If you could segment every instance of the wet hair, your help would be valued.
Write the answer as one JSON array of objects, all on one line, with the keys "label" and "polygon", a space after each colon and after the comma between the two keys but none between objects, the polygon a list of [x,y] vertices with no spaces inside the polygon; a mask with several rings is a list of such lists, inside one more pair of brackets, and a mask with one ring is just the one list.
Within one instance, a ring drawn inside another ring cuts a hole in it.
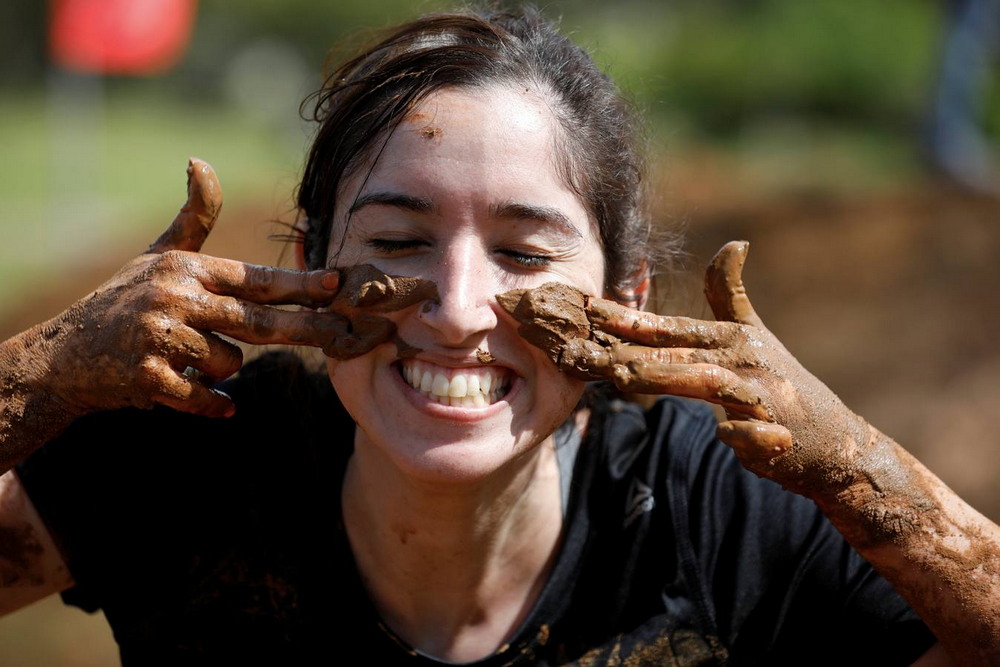
[{"label": "wet hair", "polygon": [[557,140],[561,173],[597,223],[606,264],[606,290],[608,295],[627,302],[635,288],[651,271],[658,254],[644,197],[642,131],[632,106],[586,52],[558,32],[557,27],[529,6],[512,11],[471,10],[426,15],[396,28],[330,73],[321,89],[307,99],[302,109],[313,108],[306,116],[320,124],[298,189],[297,202],[304,229],[304,259],[310,268],[321,268],[326,263],[339,185],[361,165],[376,157],[406,113],[429,94],[445,87],[480,88],[497,85],[534,86],[549,102],[563,130]]}]

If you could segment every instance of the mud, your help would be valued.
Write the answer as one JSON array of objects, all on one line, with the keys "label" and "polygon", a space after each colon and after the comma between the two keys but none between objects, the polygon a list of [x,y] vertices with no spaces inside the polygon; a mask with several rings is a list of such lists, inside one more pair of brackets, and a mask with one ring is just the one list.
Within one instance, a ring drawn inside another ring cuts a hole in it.
[{"label": "mud", "polygon": [[400,356],[411,356],[418,351],[397,336],[395,325],[388,319],[376,314],[400,310],[423,302],[434,303],[440,302],[437,287],[433,282],[417,278],[400,276],[390,276],[369,264],[340,268],[340,288],[335,299],[327,306],[327,310],[343,316],[345,320],[343,330],[336,333],[333,339],[323,347],[324,354],[335,359],[344,360],[363,355],[382,343],[395,340]]},{"label": "mud", "polygon": [[575,339],[591,339],[592,329],[586,313],[587,296],[578,290],[562,283],[551,282],[530,290],[515,290],[495,296],[500,305],[520,323],[519,331],[524,338],[546,352],[555,364],[559,364],[560,356],[565,345]]},{"label": "mud", "polygon": [[520,323],[519,332],[526,340],[545,351],[553,362],[568,374],[582,380],[607,379],[618,365],[625,369],[621,359],[629,345],[615,336],[601,330],[596,324],[602,320],[598,313],[606,313],[614,307],[622,308],[619,304],[585,294],[577,289],[563,283],[551,282],[530,290],[515,290],[497,295],[499,304]]}]

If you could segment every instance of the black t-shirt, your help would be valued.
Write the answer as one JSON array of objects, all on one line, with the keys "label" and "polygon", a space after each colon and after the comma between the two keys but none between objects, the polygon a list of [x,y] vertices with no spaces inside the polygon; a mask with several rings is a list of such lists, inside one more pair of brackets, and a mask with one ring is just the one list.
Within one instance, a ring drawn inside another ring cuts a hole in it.
[{"label": "black t-shirt", "polygon": [[[88,610],[104,609],[126,665],[255,664],[283,665],[442,664],[413,650],[381,623],[362,586],[341,522],[339,492],[355,429],[325,377],[309,373],[292,355],[271,353],[250,364],[225,387],[238,405],[233,419],[205,419],[166,410],[124,410],[85,417],[18,467],[22,481],[67,559],[77,586],[63,594],[66,602]],[[812,503],[744,470],[729,449],[716,440],[713,412],[697,402],[665,397],[646,413],[634,404],[606,397],[595,399],[592,421],[575,461],[559,558],[534,608],[506,647],[476,665],[538,664],[739,665],[907,665],[933,644],[933,637],[902,600],[841,538]]]}]

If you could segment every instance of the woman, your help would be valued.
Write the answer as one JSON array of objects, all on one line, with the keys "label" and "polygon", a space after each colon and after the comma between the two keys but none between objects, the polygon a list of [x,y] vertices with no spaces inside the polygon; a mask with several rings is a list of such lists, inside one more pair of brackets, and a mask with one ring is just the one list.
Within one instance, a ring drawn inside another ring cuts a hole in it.
[{"label": "woman", "polygon": [[[3,454],[10,463],[48,442],[3,479],[6,535],[21,536],[7,550],[7,609],[59,590],[70,604],[105,610],[127,665],[242,660],[256,663],[437,664],[833,664],[849,659],[871,664],[992,664],[999,657],[1000,532],[892,442],[848,410],[761,326],[739,282],[745,244],[724,247],[708,272],[707,293],[718,323],[643,315],[653,261],[631,117],[614,88],[585,55],[534,13],[433,15],[405,25],[336,71],[317,99],[319,129],[299,192],[304,272],[266,269],[197,254],[221,202],[208,165],[192,163],[188,204],[163,236],[108,283],[58,317],[3,344]],[[550,281],[584,313],[576,331],[536,348],[532,329],[558,320],[520,309],[524,298],[547,302]],[[289,355],[267,355],[240,370],[241,355],[221,334],[252,343],[297,343],[324,348],[327,373],[317,376]],[[722,404],[730,418],[722,424],[699,402],[665,397],[647,412],[621,399],[600,376],[628,391],[681,394]],[[357,291],[352,267],[367,264],[435,286],[381,278]]]}]

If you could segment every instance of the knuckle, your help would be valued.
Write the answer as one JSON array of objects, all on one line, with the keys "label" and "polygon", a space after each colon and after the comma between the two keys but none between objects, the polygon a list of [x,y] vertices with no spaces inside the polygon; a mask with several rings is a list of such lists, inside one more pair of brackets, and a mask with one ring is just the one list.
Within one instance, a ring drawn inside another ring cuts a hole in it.
[{"label": "knuckle", "polygon": [[153,264],[156,270],[160,272],[179,272],[187,270],[190,266],[191,262],[190,253],[185,251],[171,249],[160,254]]},{"label": "knuckle", "polygon": [[138,375],[135,381],[135,385],[141,392],[146,393],[152,392],[160,386],[164,384],[164,367],[162,361],[157,357],[153,355],[145,355],[139,361],[137,365],[138,371]]},{"label": "knuckle", "polygon": [[245,310],[246,323],[250,330],[258,337],[266,337],[270,335],[274,328],[274,313],[269,309],[261,307],[252,306],[248,306]]},{"label": "knuckle", "polygon": [[279,268],[266,266],[254,265],[248,268],[245,278],[246,289],[254,296],[270,293],[280,281]]}]

